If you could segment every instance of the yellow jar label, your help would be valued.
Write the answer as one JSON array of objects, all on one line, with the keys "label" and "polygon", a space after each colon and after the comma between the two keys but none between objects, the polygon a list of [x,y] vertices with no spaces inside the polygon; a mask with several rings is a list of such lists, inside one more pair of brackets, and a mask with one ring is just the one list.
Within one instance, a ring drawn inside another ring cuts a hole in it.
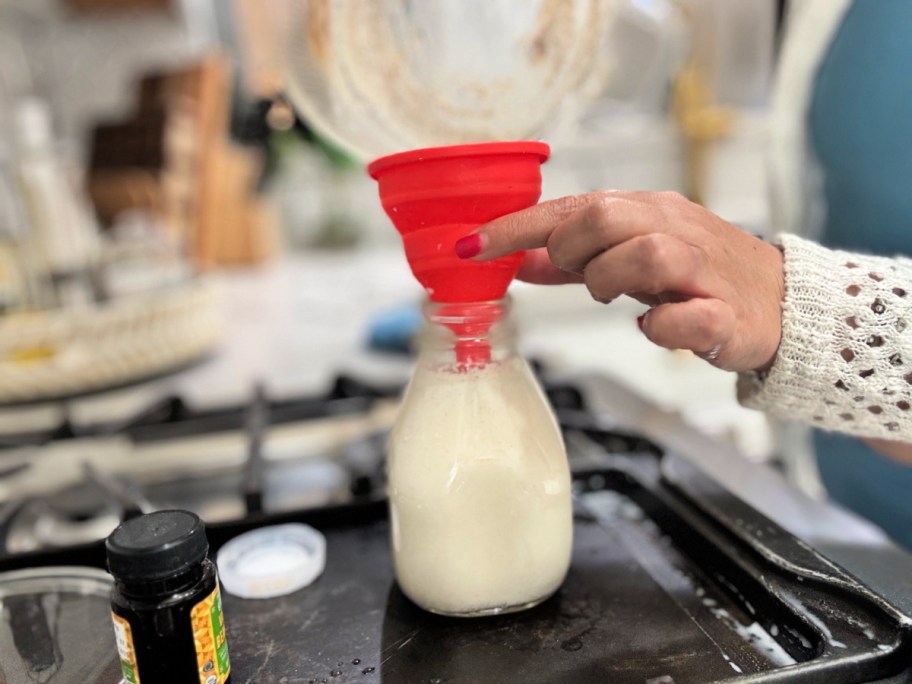
[{"label": "yellow jar label", "polygon": [[190,614],[200,679],[200,684],[224,684],[229,677],[230,667],[223,615],[219,589],[218,585],[209,595],[193,607]]},{"label": "yellow jar label", "polygon": [[124,679],[127,684],[140,684],[139,672],[138,669],[130,624],[124,618],[112,613],[112,617],[118,654]]}]

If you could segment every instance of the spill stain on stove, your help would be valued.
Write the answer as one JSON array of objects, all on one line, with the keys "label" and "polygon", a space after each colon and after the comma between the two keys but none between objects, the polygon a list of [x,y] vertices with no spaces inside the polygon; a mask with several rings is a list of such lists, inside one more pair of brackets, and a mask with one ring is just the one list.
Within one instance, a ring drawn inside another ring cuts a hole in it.
[{"label": "spill stain on stove", "polygon": [[675,684],[674,678],[666,674],[661,676],[657,677],[646,680],[645,684]]}]

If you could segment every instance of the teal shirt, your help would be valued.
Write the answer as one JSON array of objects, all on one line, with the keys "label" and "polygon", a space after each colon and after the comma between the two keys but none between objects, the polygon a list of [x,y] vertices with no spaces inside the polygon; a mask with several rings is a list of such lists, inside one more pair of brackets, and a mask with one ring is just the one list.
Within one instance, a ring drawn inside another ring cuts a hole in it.
[{"label": "teal shirt", "polygon": [[[822,241],[827,246],[887,256],[912,255],[912,0],[854,0],[833,40],[817,74],[808,120],[810,142],[823,170],[827,214]],[[824,484],[833,498],[877,523],[900,543],[912,549],[912,469],[880,456],[855,439],[832,433],[815,433],[818,466]]]}]

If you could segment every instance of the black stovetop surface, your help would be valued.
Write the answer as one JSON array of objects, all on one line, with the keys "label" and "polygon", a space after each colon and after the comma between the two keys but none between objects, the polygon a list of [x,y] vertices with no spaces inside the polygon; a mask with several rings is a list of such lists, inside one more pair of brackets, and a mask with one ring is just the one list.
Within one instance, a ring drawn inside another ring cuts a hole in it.
[{"label": "black stovetop surface", "polygon": [[[234,684],[308,684],[322,682],[574,682],[633,682],[652,684],[722,681],[763,682],[822,682],[905,681],[912,659],[912,619],[879,594],[733,496],[688,461],[632,435],[615,432],[589,413],[572,387],[550,387],[569,445],[585,439],[589,458],[573,461],[577,508],[573,562],[567,580],[553,598],[522,614],[472,620],[440,618],[416,608],[395,587],[389,548],[386,509],[378,487],[366,487],[348,505],[268,515],[252,504],[245,519],[209,525],[208,532],[213,553],[231,537],[256,526],[294,521],[312,524],[327,536],[326,572],[310,586],[287,597],[253,602],[224,595]],[[51,565],[104,566],[102,545],[94,544],[0,558],[0,571]],[[38,634],[57,634],[54,614],[39,610],[32,621],[49,623]],[[94,684],[116,684],[116,668],[104,667]],[[18,655],[0,642],[0,663]],[[256,423],[265,416],[247,412],[234,418]],[[41,681],[69,682],[61,666],[58,675]],[[84,627],[109,633],[110,623]],[[249,481],[256,483],[255,459]]]}]

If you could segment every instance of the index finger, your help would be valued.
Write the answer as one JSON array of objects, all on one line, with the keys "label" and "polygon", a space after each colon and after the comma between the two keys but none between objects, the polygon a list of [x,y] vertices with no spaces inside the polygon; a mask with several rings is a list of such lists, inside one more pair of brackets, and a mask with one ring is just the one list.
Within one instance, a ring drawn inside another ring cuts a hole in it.
[{"label": "index finger", "polygon": [[558,227],[575,220],[587,225],[591,218],[587,211],[599,205],[606,215],[610,215],[612,224],[620,230],[622,226],[632,227],[642,222],[643,206],[652,203],[651,193],[610,190],[570,196],[544,202],[493,220],[457,242],[456,251],[459,256],[484,261],[504,256],[522,250],[536,249],[548,246],[550,238]]},{"label": "index finger", "polygon": [[594,197],[603,193],[589,193],[582,195],[569,196],[544,202],[496,219],[478,229],[474,234],[481,243],[476,242],[478,250],[474,257],[480,260],[486,260],[500,257],[519,251],[545,247],[551,234],[558,225],[572,214],[590,203]]}]

